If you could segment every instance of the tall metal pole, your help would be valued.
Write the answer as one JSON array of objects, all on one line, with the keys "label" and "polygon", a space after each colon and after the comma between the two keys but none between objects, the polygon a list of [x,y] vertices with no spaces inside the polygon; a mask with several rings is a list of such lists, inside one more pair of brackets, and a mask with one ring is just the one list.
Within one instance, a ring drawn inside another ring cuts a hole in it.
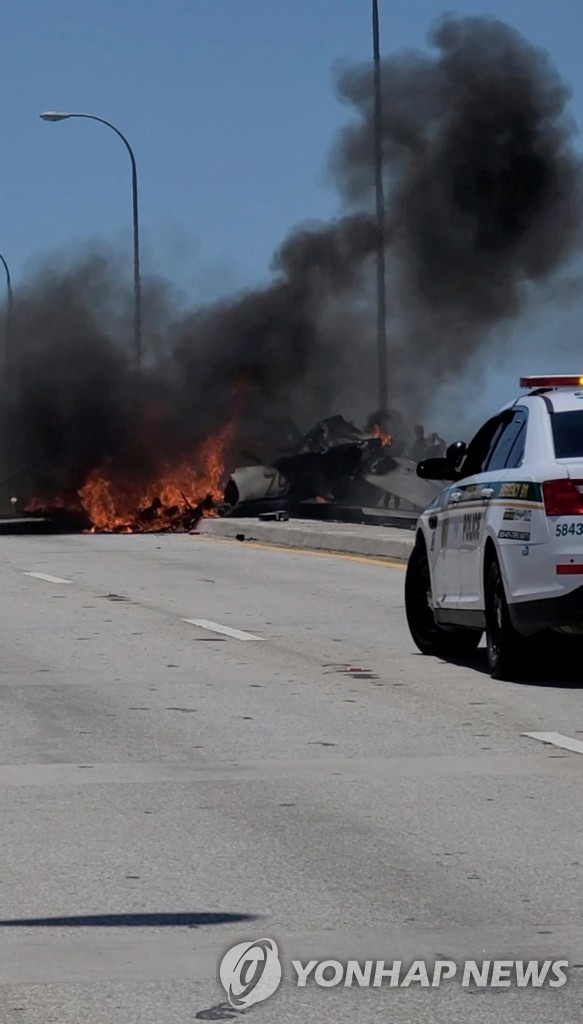
[{"label": "tall metal pole", "polygon": [[133,246],[134,278],[134,339],[135,355],[137,368],[141,369],[142,357],[142,315],[139,232],[137,167],[134,153],[127,139],[119,129],[109,121],[94,115],[83,113],[46,112],[40,115],[43,120],[50,121],[58,121],[73,118],[91,119],[107,126],[122,140],[130,157],[132,178]]},{"label": "tall metal pole", "polygon": [[5,362],[7,374],[10,380],[14,369],[13,362],[14,356],[12,343],[13,311],[13,294],[10,271],[7,262],[2,254],[0,254],[0,261],[4,268],[6,276],[7,290],[7,299],[5,329]]},{"label": "tall metal pole", "polygon": [[377,238],[377,340],[378,362],[378,401],[380,413],[386,413],[388,405],[386,299],[386,279],[385,246],[386,233],[385,220],[385,206],[383,182],[382,112],[380,37],[378,0],[372,0],[374,76],[374,137]]}]

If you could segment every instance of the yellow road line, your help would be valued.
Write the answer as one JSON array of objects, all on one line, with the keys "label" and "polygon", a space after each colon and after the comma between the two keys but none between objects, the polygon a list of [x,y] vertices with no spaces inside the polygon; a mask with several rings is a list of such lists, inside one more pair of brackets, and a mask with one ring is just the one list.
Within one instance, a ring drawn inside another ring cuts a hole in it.
[{"label": "yellow road line", "polygon": [[308,548],[282,546],[274,544],[264,544],[254,541],[238,541],[234,538],[220,537],[209,534],[199,534],[203,538],[225,543],[243,545],[247,548],[253,548],[261,550],[312,555],[318,557],[336,558],[366,564],[380,565],[384,567],[406,569],[406,562],[397,562],[392,560],[346,554],[339,552],[332,552],[315,550]]}]

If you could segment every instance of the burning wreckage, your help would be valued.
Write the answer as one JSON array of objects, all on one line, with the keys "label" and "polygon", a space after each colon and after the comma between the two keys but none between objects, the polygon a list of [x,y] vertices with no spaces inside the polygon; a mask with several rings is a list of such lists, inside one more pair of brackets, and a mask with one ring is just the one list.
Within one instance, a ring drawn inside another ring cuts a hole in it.
[{"label": "burning wreckage", "polygon": [[[191,465],[187,461],[148,482],[133,482],[112,470],[93,470],[77,493],[51,500],[35,499],[24,504],[25,514],[40,517],[53,529],[111,533],[192,532],[204,516],[249,516],[286,514],[306,518],[324,518],[356,522],[415,520],[418,514],[431,500],[439,487],[416,476],[416,460],[404,456],[405,446],[395,435],[384,432],[372,418],[364,431],[339,415],[322,420],[303,437],[293,422],[273,424],[273,433],[279,443],[266,452],[265,462],[255,454],[242,455],[245,465],[237,465],[231,427],[201,447]],[[236,466],[229,475],[228,464]]]},{"label": "burning wreckage", "polygon": [[223,515],[247,516],[284,511],[296,516],[338,518],[365,521],[369,516],[392,510],[393,518],[414,517],[429,504],[439,487],[416,476],[416,462],[403,456],[405,443],[381,428],[373,417],[364,431],[339,415],[320,422],[303,438],[290,423],[289,444],[275,451],[268,465],[256,463],[235,469],[228,480],[221,509]]}]

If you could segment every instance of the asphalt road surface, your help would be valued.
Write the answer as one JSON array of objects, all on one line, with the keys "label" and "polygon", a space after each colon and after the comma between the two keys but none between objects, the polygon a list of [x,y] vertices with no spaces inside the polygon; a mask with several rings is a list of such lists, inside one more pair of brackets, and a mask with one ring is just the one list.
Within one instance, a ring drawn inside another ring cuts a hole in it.
[{"label": "asphalt road surface", "polygon": [[[184,1024],[196,1020],[236,1020],[217,978],[219,959],[236,942],[267,937],[276,940],[284,956],[284,981],[275,996],[244,1014],[250,1024],[345,1024],[581,1023],[583,970],[581,781],[583,777],[583,693],[560,665],[555,678],[513,685],[490,680],[481,652],[472,666],[446,664],[415,654],[403,620],[403,567],[194,537],[0,537],[0,1021],[4,1024]],[[295,988],[285,962],[312,959],[366,960],[569,959],[568,985],[558,989],[468,988],[453,980],[437,988]],[[524,734],[559,734],[551,745]]]}]

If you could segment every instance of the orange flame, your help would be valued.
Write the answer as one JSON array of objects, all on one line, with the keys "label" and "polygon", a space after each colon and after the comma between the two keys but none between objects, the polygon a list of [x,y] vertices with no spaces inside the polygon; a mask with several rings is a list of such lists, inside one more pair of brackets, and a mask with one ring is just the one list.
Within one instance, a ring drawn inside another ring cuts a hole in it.
[{"label": "orange flame", "polygon": [[381,440],[383,447],[390,447],[392,444],[392,436],[386,432],[384,432],[378,423],[375,427],[375,437]]},{"label": "orange flame", "polygon": [[222,498],[226,455],[234,435],[234,424],[228,424],[217,436],[209,438],[198,450],[195,457],[183,460],[177,464],[166,464],[156,477],[146,482],[121,475],[121,471],[103,466],[92,470],[75,497],[52,496],[49,500],[33,498],[26,507],[28,511],[41,512],[50,508],[85,512],[91,524],[91,532],[153,532],[161,530],[183,529],[194,524],[201,515],[214,515],[213,504]]},{"label": "orange flame", "polygon": [[199,450],[195,460],[185,460],[175,466],[167,465],[157,479],[138,484],[127,479],[120,479],[103,468],[93,470],[78,493],[83,508],[87,513],[94,531],[154,532],[163,529],[172,529],[189,510],[198,508],[209,497],[218,501],[222,495],[222,483],[225,470],[225,452],[234,432],[230,424],[217,436],[206,441]]}]

